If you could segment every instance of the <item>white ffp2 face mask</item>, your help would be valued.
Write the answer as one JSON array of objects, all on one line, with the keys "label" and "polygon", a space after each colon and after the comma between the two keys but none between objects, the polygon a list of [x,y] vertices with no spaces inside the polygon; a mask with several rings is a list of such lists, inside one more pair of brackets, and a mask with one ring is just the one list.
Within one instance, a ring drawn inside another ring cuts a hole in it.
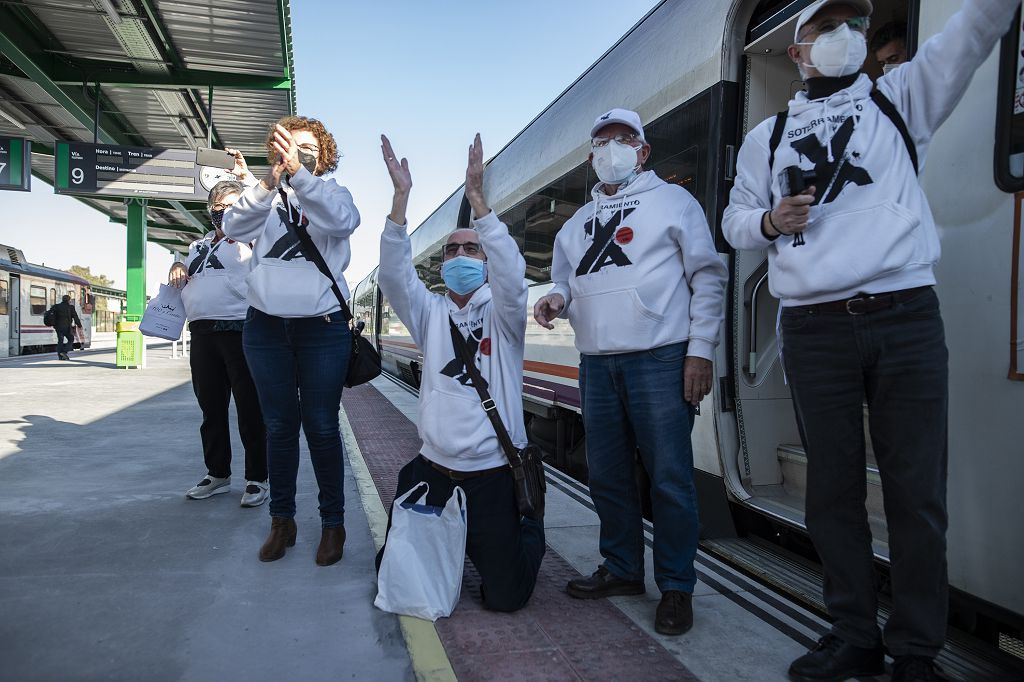
[{"label": "white ffp2 face mask", "polygon": [[850,75],[860,70],[867,55],[866,37],[858,31],[854,31],[845,23],[836,29],[821,35],[812,43],[798,43],[802,45],[812,45],[810,55],[812,63],[804,65],[814,68],[826,77],[841,77]]},{"label": "white ffp2 face mask", "polygon": [[605,184],[621,184],[632,176],[639,166],[636,149],[630,145],[611,140],[604,146],[593,150],[593,157],[592,164],[599,179]]}]

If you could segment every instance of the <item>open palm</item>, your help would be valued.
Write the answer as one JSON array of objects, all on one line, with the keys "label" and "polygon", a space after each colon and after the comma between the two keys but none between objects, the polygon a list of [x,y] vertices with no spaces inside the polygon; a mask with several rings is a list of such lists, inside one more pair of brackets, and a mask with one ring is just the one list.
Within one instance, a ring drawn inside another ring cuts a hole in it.
[{"label": "open palm", "polygon": [[382,143],[381,147],[385,163],[387,167],[394,186],[395,192],[401,194],[407,194],[411,191],[412,183],[411,174],[408,162],[406,158],[398,160],[389,140],[385,135],[381,135],[381,139]]}]

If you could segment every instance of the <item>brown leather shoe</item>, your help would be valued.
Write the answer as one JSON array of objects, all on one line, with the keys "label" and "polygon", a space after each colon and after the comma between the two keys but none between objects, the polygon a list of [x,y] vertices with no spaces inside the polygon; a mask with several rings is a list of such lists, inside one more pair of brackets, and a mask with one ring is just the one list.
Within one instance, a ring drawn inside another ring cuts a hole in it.
[{"label": "brown leather shoe", "polygon": [[285,555],[286,547],[294,546],[296,539],[296,525],[294,519],[290,518],[272,517],[272,523],[270,533],[259,551],[259,561],[268,562],[278,560]]},{"label": "brown leather shoe", "polygon": [[611,596],[638,595],[645,593],[645,584],[643,580],[635,581],[626,580],[613,575],[602,565],[589,577],[570,580],[567,586],[567,591],[570,596],[580,599],[594,599]]},{"label": "brown leather shoe", "polygon": [[344,526],[335,526],[322,528],[322,535],[315,559],[317,565],[326,566],[336,563],[342,558],[344,544],[346,537]]}]

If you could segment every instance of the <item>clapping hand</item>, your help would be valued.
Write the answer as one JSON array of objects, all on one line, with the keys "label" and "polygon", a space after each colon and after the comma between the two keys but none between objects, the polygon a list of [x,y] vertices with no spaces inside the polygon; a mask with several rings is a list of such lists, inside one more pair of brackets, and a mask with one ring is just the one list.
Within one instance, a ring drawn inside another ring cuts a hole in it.
[{"label": "clapping hand", "polygon": [[473,144],[469,146],[465,188],[464,193],[473,210],[474,218],[482,218],[491,212],[485,200],[483,189],[484,170],[482,144],[480,134],[476,133]]},{"label": "clapping hand", "polygon": [[406,221],[406,212],[408,200],[412,185],[411,173],[407,159],[403,158],[399,161],[388,138],[381,134],[381,148],[384,160],[391,178],[394,188],[393,204],[389,219],[399,225],[404,225]]},{"label": "clapping hand", "polygon": [[298,152],[298,147],[290,131],[279,124],[276,124],[273,138],[273,148],[288,174],[294,175],[302,168]]}]

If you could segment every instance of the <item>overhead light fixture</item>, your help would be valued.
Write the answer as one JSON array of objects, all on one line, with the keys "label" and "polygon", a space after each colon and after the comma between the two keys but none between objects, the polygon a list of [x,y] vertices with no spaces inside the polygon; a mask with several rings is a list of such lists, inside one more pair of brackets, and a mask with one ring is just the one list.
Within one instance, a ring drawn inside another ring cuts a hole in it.
[{"label": "overhead light fixture", "polygon": [[0,107],[0,117],[6,120],[19,129],[25,130],[25,125],[20,122],[20,121],[9,114],[4,110]]},{"label": "overhead light fixture", "polygon": [[108,16],[114,24],[119,24],[123,21],[117,9],[114,6],[111,0],[94,0]]}]

